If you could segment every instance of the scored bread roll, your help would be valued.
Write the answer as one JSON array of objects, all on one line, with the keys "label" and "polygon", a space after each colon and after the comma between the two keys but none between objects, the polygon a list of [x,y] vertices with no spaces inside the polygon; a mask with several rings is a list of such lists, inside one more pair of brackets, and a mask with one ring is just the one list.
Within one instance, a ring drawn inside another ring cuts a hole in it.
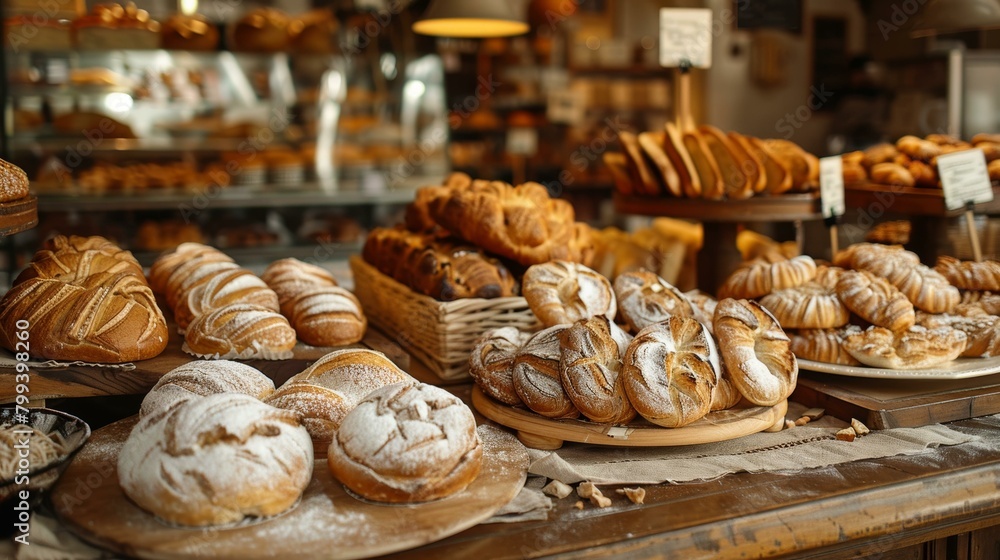
[{"label": "scored bread roll", "polygon": [[842,348],[843,329],[802,329],[788,335],[791,341],[791,350],[798,358],[825,363],[856,366],[861,364]]},{"label": "scored bread roll", "polygon": [[718,301],[710,295],[698,290],[690,290],[683,295],[692,303],[692,307],[694,311],[693,317],[707,327],[710,332],[714,334],[713,320]]},{"label": "scored bread roll", "polygon": [[691,316],[695,314],[692,304],[682,292],[652,272],[641,270],[626,273],[618,276],[613,285],[618,305],[619,313],[634,333],[652,324],[664,321],[671,316]]},{"label": "scored bread roll", "polygon": [[514,388],[513,375],[514,361],[518,352],[531,335],[519,331],[516,327],[504,327],[485,332],[477,341],[470,355],[470,374],[480,388],[489,396],[503,403],[516,406],[523,403]]},{"label": "scored bread roll", "polygon": [[313,443],[314,455],[325,456],[334,434],[351,409],[344,395],[338,391],[317,385],[306,383],[286,384],[262,400],[267,404],[278,408],[295,412],[300,415],[302,424],[310,435]]},{"label": "scored bread roll", "polygon": [[763,306],[753,301],[729,299],[719,301],[714,320],[714,326],[725,368],[730,373],[732,381],[748,401],[761,406],[774,406],[790,396],[795,387],[798,373],[798,363],[790,348],[790,341],[778,322]]},{"label": "scored bread roll", "polygon": [[624,424],[632,420],[637,415],[625,391],[624,379],[621,375],[621,361],[632,338],[605,316],[596,316],[579,322],[562,332],[560,336],[560,378],[566,394],[580,412],[595,423]]},{"label": "scored bread roll", "polygon": [[842,345],[844,350],[864,365],[881,368],[908,370],[928,368],[952,361],[962,354],[967,344],[967,336],[964,332],[948,327],[929,329],[916,325],[905,331],[894,332],[881,327],[873,326],[862,332],[860,328],[853,329],[845,336]]},{"label": "scored bread roll", "polygon": [[637,334],[628,347],[623,361],[622,374],[629,399],[639,414],[652,423],[671,428],[687,425],[705,416],[710,411],[713,399],[713,391],[721,374],[719,354],[712,336],[701,323],[689,317],[671,317],[666,321],[648,326]]},{"label": "scored bread roll", "polygon": [[247,518],[274,516],[287,510],[296,504],[311,479],[314,458],[311,439],[295,413],[274,408],[246,395],[234,393],[223,393],[178,402],[145,416],[134,428],[121,449],[117,462],[118,479],[124,493],[137,505],[169,523],[188,526],[205,526],[237,523]]},{"label": "scored bread roll", "polygon": [[337,282],[330,272],[321,267],[292,258],[287,258],[272,262],[261,275],[261,279],[279,295],[279,303],[283,304],[301,290],[307,287],[319,285],[324,286],[338,286]]},{"label": "scored bread roll", "polygon": [[514,360],[513,379],[514,388],[523,403],[532,411],[548,418],[577,418],[580,413],[568,396],[562,384],[560,371],[561,359],[560,336],[570,325],[557,325],[538,332],[531,336],[519,350]]},{"label": "scored bread roll", "polygon": [[397,383],[384,387],[368,395],[342,422],[329,448],[328,463],[333,475],[352,491],[365,498],[379,502],[402,503],[423,502],[443,498],[460,492],[475,480],[481,470],[483,450],[472,411],[457,398],[444,390],[430,385]]},{"label": "scored bread roll", "polygon": [[287,300],[281,311],[293,326],[299,339],[312,346],[342,346],[359,342],[363,339],[367,328],[367,319],[362,310],[361,304],[354,294],[344,288],[337,286],[313,286],[303,290],[296,296]]},{"label": "scored bread roll", "polygon": [[346,399],[348,406],[352,409],[371,392],[384,386],[396,383],[416,383],[416,380],[397,366],[382,353],[365,349],[346,349],[332,352],[324,356],[302,372],[294,376],[282,386],[303,383],[317,385],[338,391]]},{"label": "scored bread roll", "polygon": [[187,242],[179,245],[173,251],[167,252],[157,258],[151,266],[148,280],[151,288],[157,293],[165,293],[168,279],[179,266],[191,260],[202,260],[206,262],[216,260],[232,262],[231,258],[214,248],[200,243]]},{"label": "scored bread roll", "polygon": [[794,258],[773,263],[759,260],[748,263],[730,275],[719,290],[719,298],[751,299],[760,297],[776,291],[799,286],[813,279],[817,269],[815,262],[810,256],[802,255]]},{"label": "scored bread roll", "polygon": [[279,311],[278,296],[259,278],[250,271],[242,268],[231,268],[210,276],[207,282],[201,283],[187,291],[186,295],[178,301],[174,309],[174,318],[180,330],[185,330],[196,317],[233,303],[253,304],[275,312]]},{"label": "scored bread roll", "polygon": [[522,285],[523,295],[532,311],[545,326],[568,324],[597,315],[604,315],[613,320],[616,314],[616,299],[610,283],[604,276],[580,264],[564,261],[553,261],[548,263],[531,266],[524,274]]},{"label": "scored bread roll", "polygon": [[283,316],[271,310],[252,304],[236,303],[219,308],[196,318],[188,327],[182,350],[195,356],[212,359],[255,359],[278,360],[291,358],[296,341],[295,331]]},{"label": "scored bread roll", "polygon": [[0,159],[0,202],[7,202],[20,199],[29,195],[29,182],[26,172],[19,167],[4,160]]},{"label": "scored bread roll", "polygon": [[167,281],[164,293],[164,299],[169,307],[173,310],[177,309],[180,304],[187,296],[190,291],[200,285],[208,282],[217,275],[230,270],[236,270],[240,268],[236,263],[229,260],[213,260],[217,257],[206,255],[202,258],[197,258],[187,261],[179,266],[170,276]]},{"label": "scored bread roll", "polygon": [[819,283],[811,281],[799,286],[776,291],[762,297],[759,302],[777,318],[783,328],[800,328],[811,329],[834,328],[846,325],[850,318],[849,311],[837,296],[835,292]]},{"label": "scored bread roll", "polygon": [[160,378],[143,400],[140,407],[139,416],[142,417],[154,412],[168,408],[176,402],[193,398],[223,393],[237,393],[244,394],[259,400],[266,398],[274,392],[275,388],[272,380],[255,368],[238,362],[223,360],[215,361],[193,361],[175,368]]},{"label": "scored bread roll", "polygon": [[915,311],[912,303],[894,286],[885,279],[863,271],[845,271],[837,284],[837,294],[848,308],[863,319],[875,325],[887,328],[894,331],[906,331],[915,324]]}]

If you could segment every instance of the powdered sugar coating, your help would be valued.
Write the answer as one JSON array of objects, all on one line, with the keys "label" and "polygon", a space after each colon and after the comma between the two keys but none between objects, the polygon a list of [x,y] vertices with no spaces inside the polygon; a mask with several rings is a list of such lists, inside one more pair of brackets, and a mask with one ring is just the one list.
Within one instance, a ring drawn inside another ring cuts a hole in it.
[{"label": "powdered sugar coating", "polygon": [[524,296],[529,306],[542,323],[547,326],[554,326],[560,324],[568,324],[597,315],[604,315],[613,320],[617,312],[617,305],[614,292],[609,281],[602,275],[580,264],[564,261],[553,261],[543,264],[532,265],[526,272],[522,282]]},{"label": "powdered sugar coating", "polygon": [[522,333],[515,327],[503,327],[486,332],[480,337],[470,353],[470,374],[482,390],[491,397],[510,405],[523,404],[514,387],[513,376],[513,365],[517,353],[530,336],[530,333]]},{"label": "powdered sugar coating", "polygon": [[682,292],[658,276],[654,273],[643,270],[625,273],[615,278],[614,289],[620,314],[635,332],[655,323],[661,322],[672,316],[694,316],[695,312],[692,304]]},{"label": "powdered sugar coating", "polygon": [[221,393],[237,393],[247,395],[257,399],[262,399],[270,395],[275,389],[272,380],[255,368],[238,362],[223,360],[217,361],[194,361],[175,368],[160,378],[143,400],[140,409],[140,418],[152,412],[170,407],[174,402]]},{"label": "powdered sugar coating", "polygon": [[326,355],[302,372],[291,378],[286,384],[307,383],[321,386],[341,392],[348,405],[352,409],[373,391],[388,385],[398,383],[416,384],[416,380],[399,368],[382,353],[365,349],[346,349],[332,352]]},{"label": "powdered sugar coating", "polygon": [[868,366],[902,370],[927,368],[954,360],[966,349],[967,335],[961,331],[947,326],[931,329],[917,325],[905,331],[893,332],[881,327],[872,326],[864,332],[852,331],[844,338],[842,345],[844,349],[860,362]]},{"label": "powdered sugar coating", "polygon": [[252,304],[235,303],[215,310],[207,314],[197,317],[190,325],[185,336],[184,351],[200,357],[206,357],[214,359],[235,358],[288,359],[296,342],[295,332],[283,316],[268,309]]},{"label": "powdered sugar coating", "polygon": [[790,341],[778,322],[768,310],[756,302],[746,300],[724,299],[717,306],[714,322],[723,361],[733,383],[748,400],[760,406],[773,406],[790,396],[796,385],[798,370],[798,363],[790,348]]}]

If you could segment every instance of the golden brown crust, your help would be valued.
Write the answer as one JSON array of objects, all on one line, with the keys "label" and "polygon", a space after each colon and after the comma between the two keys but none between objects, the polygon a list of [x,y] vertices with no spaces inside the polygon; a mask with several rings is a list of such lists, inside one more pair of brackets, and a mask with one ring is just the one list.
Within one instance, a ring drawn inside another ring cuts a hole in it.
[{"label": "golden brown crust", "polygon": [[761,298],[760,303],[776,317],[783,328],[823,329],[840,327],[848,323],[851,315],[833,290],[815,282],[808,282],[799,286],[773,292]]},{"label": "golden brown crust", "polygon": [[515,390],[525,405],[532,411],[549,418],[577,418],[580,413],[568,396],[562,384],[560,372],[561,359],[560,334],[571,325],[557,325],[534,334],[519,350],[514,361],[513,379]]},{"label": "golden brown crust", "polygon": [[280,309],[277,295],[259,278],[247,269],[237,268],[222,271],[211,276],[209,280],[187,291],[184,297],[179,299],[174,309],[174,318],[180,330],[186,329],[195,318],[212,310],[234,303],[245,303],[257,305],[276,312]]},{"label": "golden brown crust", "polygon": [[993,315],[1000,315],[1000,294],[987,291],[963,291],[961,295],[961,303],[974,305],[982,309],[987,313]]},{"label": "golden brown crust", "polygon": [[672,317],[666,321],[648,327],[639,332],[628,347],[622,366],[622,375],[628,397],[640,415],[655,424],[667,427],[681,427],[702,418],[710,411],[713,399],[713,391],[721,374],[719,356],[712,336],[702,324],[692,318]]},{"label": "golden brown crust", "polygon": [[780,139],[773,139],[764,141],[766,148],[772,156],[782,162],[791,174],[792,178],[791,190],[798,192],[813,190],[818,184],[819,168],[818,160],[795,143]]},{"label": "golden brown crust", "polygon": [[733,382],[747,400],[761,406],[773,406],[786,399],[795,388],[798,374],[798,364],[790,348],[790,341],[775,318],[761,305],[753,301],[729,299],[719,301],[714,320],[714,326],[724,364]]},{"label": "golden brown crust", "polygon": [[196,356],[214,359],[258,359],[277,360],[290,358],[296,342],[296,334],[285,317],[272,310],[252,304],[235,303],[211,311],[196,318],[189,326],[185,335],[184,351]]},{"label": "golden brown crust", "polygon": [[470,374],[480,388],[489,396],[503,403],[514,406],[523,404],[514,387],[513,374],[514,361],[519,350],[531,335],[522,333],[515,327],[504,327],[484,333],[473,348],[470,357]]},{"label": "golden brown crust", "polygon": [[793,178],[791,170],[787,167],[786,163],[773,155],[762,140],[752,137],[742,137],[746,140],[744,144],[750,152],[756,155],[764,167],[767,184],[765,192],[774,195],[789,191],[793,186]]},{"label": "golden brown crust", "polygon": [[919,160],[927,162],[941,154],[941,146],[933,142],[911,135],[907,135],[898,139],[896,143],[896,148],[902,153],[915,160]]},{"label": "golden brown crust", "polygon": [[696,131],[689,131],[682,134],[683,143],[690,157],[700,181],[701,187],[701,196],[706,199],[715,200],[722,199],[725,193],[725,185],[719,168],[702,135]]},{"label": "golden brown crust", "polygon": [[625,391],[624,380],[621,374],[621,363],[631,338],[605,316],[597,316],[577,323],[560,334],[560,378],[566,394],[581,413],[595,423],[624,424],[635,418],[636,413]]},{"label": "golden brown crust", "polygon": [[654,273],[644,270],[623,273],[616,278],[613,286],[618,306],[618,311],[633,333],[655,323],[661,322],[672,316],[694,316],[694,309],[692,304],[683,293]]},{"label": "golden brown crust", "polygon": [[810,257],[803,255],[789,260],[772,263],[757,261],[748,263],[732,274],[720,288],[719,293],[720,298],[733,298],[742,299],[757,298],[778,290],[790,288],[801,285],[813,279],[816,274],[816,265],[814,260]]},{"label": "golden brown crust", "polygon": [[947,327],[963,331],[967,336],[967,345],[961,356],[966,357],[980,357],[987,358],[1000,355],[1000,317],[986,313],[983,309],[972,304],[960,304],[952,314],[929,314],[922,312],[918,314],[917,324],[928,329]]},{"label": "golden brown crust", "polygon": [[232,26],[232,50],[255,52],[278,52],[286,49],[288,42],[288,27],[291,21],[290,17],[279,10],[271,8],[256,8],[248,12]]},{"label": "golden brown crust", "polygon": [[215,50],[218,45],[219,39],[218,28],[206,18],[198,14],[187,15],[183,14],[175,14],[163,23],[161,30],[161,47],[166,49],[208,51]]},{"label": "golden brown crust", "polygon": [[720,173],[720,177],[724,186],[725,198],[740,200],[753,196],[755,184],[752,184],[745,168],[749,165],[754,165],[750,159],[741,159],[738,155],[729,138],[718,128],[708,125],[701,125],[698,130],[708,149],[715,161]]},{"label": "golden brown crust", "polygon": [[961,261],[955,258],[947,256],[940,256],[935,267],[936,271],[941,274],[954,286],[964,290],[987,291],[1000,291],[1000,261],[990,260],[981,262],[969,261]]},{"label": "golden brown crust", "polygon": [[789,334],[792,352],[799,358],[824,363],[854,366],[861,365],[858,361],[843,349],[841,344],[844,333],[843,329],[803,329]]},{"label": "golden brown crust", "polygon": [[844,349],[860,362],[868,366],[892,369],[923,369],[949,362],[958,357],[966,349],[967,335],[962,331],[946,327],[930,330],[916,325],[905,331],[894,332],[881,327],[872,326],[865,331],[857,329],[845,336],[842,345]]},{"label": "golden brown crust", "polygon": [[859,270],[866,270],[877,276],[884,278],[899,289],[913,304],[916,308],[933,313],[946,313],[959,304],[960,296],[958,289],[951,285],[944,276],[920,263],[918,256],[899,247],[864,243],[853,245],[836,256],[835,264]]},{"label": "golden brown crust", "polygon": [[325,455],[336,431],[352,408],[345,397],[338,391],[317,385],[305,383],[285,384],[262,401],[274,407],[295,412],[300,415],[302,424],[308,432],[313,441],[314,455]]},{"label": "golden brown crust", "polygon": [[701,197],[703,189],[699,174],[688,150],[684,143],[682,134],[674,124],[668,121],[665,125],[664,149],[679,175],[684,196],[691,198]]},{"label": "golden brown crust", "polygon": [[639,145],[644,155],[648,158],[648,162],[655,171],[660,182],[665,188],[668,194],[679,197],[683,195],[680,178],[678,173],[664,149],[665,133],[642,132],[637,136]]},{"label": "golden brown crust", "polygon": [[0,202],[7,202],[20,199],[26,197],[29,193],[29,181],[26,173],[20,168],[6,161],[0,159]]},{"label": "golden brown crust", "polygon": [[343,395],[349,407],[353,408],[370,393],[385,386],[397,383],[416,383],[416,380],[397,366],[382,353],[364,349],[345,349],[331,352],[300,373],[292,377],[285,385],[301,383],[319,385],[336,391]]},{"label": "golden brown crust", "polygon": [[272,380],[255,368],[238,362],[223,360],[211,361],[195,360],[173,369],[160,378],[142,401],[139,413],[140,417],[168,408],[179,401],[208,395],[224,393],[241,393],[262,401],[276,390]]},{"label": "golden brown crust", "polygon": [[869,171],[872,182],[885,185],[890,185],[911,188],[915,186],[916,182],[915,178],[905,166],[894,163],[882,163],[873,166]]},{"label": "golden brown crust", "polygon": [[597,315],[604,315],[613,320],[617,311],[615,295],[610,283],[604,276],[582,265],[564,261],[551,262],[532,266],[526,271],[522,280],[522,292],[531,310],[545,326],[568,324]]},{"label": "golden brown crust", "polygon": [[619,136],[619,140],[627,157],[626,162],[636,190],[640,194],[655,196],[660,194],[662,190],[658,179],[645,155],[637,137],[634,133],[627,131],[622,131]]},{"label": "golden brown crust", "polygon": [[906,331],[915,324],[915,312],[913,304],[894,286],[883,278],[863,270],[844,272],[836,287],[837,294],[848,308],[863,319],[875,325],[887,328],[893,331]]}]

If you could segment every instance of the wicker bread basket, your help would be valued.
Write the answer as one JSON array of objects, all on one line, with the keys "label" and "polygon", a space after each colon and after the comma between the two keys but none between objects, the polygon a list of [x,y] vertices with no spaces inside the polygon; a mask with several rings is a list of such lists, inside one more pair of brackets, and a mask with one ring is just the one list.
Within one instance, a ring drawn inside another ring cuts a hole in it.
[{"label": "wicker bread basket", "polygon": [[406,286],[385,275],[356,255],[349,259],[354,278],[354,292],[360,301],[369,321],[392,338],[444,380],[468,378],[468,360],[476,340],[485,332],[496,328],[512,326],[524,331],[538,330],[541,326],[522,296],[490,299],[473,298],[444,302],[416,293]]}]

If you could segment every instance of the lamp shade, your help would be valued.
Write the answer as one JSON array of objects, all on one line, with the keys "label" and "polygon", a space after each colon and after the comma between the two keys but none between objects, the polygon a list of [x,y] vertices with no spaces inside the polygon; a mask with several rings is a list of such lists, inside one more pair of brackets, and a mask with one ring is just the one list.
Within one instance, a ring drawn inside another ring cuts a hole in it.
[{"label": "lamp shade", "polygon": [[529,29],[523,14],[519,16],[514,13],[511,4],[519,4],[508,0],[433,0],[422,18],[413,25],[413,32],[427,35],[468,38],[502,37],[526,33]]},{"label": "lamp shade", "polygon": [[915,23],[911,31],[911,36],[920,37],[941,34],[1000,28],[1000,0],[930,0],[917,14],[919,18]]}]

